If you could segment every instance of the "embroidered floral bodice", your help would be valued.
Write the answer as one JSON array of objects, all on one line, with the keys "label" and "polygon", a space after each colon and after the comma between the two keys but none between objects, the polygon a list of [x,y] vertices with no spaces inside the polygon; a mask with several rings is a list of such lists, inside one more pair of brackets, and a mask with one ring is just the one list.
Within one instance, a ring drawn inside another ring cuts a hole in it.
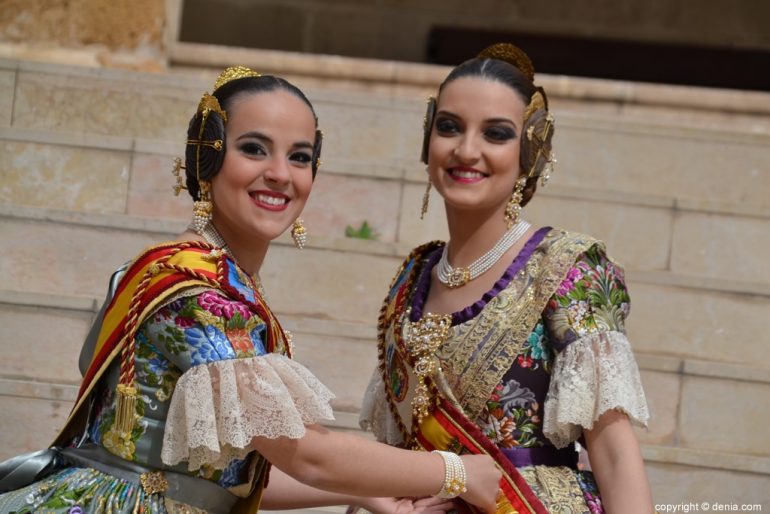
[{"label": "embroidered floral bodice", "polygon": [[[158,309],[141,325],[136,336],[135,369],[139,398],[137,412],[141,417],[128,441],[122,440],[112,429],[115,413],[115,390],[118,369],[115,365],[99,388],[94,416],[89,425],[89,438],[122,458],[155,468],[169,469],[206,478],[228,488],[249,483],[250,459],[254,451],[252,439],[256,436],[300,438],[305,432],[304,424],[333,418],[329,402],[334,395],[305,368],[288,358],[283,351],[266,353],[266,323],[245,304],[214,288],[199,287],[185,291]],[[240,277],[233,277],[245,293],[254,294]]]}]

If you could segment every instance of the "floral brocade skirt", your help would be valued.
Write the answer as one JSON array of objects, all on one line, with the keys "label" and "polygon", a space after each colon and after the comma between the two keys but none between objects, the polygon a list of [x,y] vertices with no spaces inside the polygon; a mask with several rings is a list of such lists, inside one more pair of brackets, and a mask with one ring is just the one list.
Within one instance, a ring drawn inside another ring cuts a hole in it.
[{"label": "floral brocade skirt", "polygon": [[0,514],[25,514],[29,513],[44,514],[169,514],[185,513],[194,514],[205,514],[204,511],[172,501],[159,494],[147,494],[139,484],[118,478],[91,468],[71,467],[58,472],[44,479],[23,488],[0,495]]},{"label": "floral brocade skirt", "polygon": [[593,474],[589,471],[576,470],[566,466],[550,466],[538,465],[519,468],[519,472],[549,512],[564,514],[605,514]]}]

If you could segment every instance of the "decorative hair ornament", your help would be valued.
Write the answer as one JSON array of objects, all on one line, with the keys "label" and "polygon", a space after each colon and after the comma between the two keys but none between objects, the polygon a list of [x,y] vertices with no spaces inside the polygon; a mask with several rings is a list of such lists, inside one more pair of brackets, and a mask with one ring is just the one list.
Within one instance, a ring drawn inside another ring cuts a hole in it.
[{"label": "decorative hair ornament", "polygon": [[548,109],[543,95],[539,89],[532,96],[529,103],[526,107],[524,113],[523,120],[525,124],[532,115],[535,112],[539,109]]},{"label": "decorative hair ornament", "polygon": [[522,50],[514,45],[509,43],[496,43],[482,50],[477,56],[477,58],[486,59],[497,59],[508,63],[514,66],[518,69],[532,82],[534,82],[535,69],[531,60],[527,54]]},{"label": "decorative hair ornament", "polygon": [[200,115],[207,117],[210,112],[216,112],[222,118],[223,122],[227,122],[227,117],[226,113],[222,108],[217,98],[205,92],[199,102],[197,112]]},{"label": "decorative hair ornament", "polygon": [[220,88],[229,82],[243,78],[252,77],[260,77],[261,74],[245,66],[238,66],[228,67],[219,75],[215,82],[213,90],[215,92]]},{"label": "decorative hair ornament", "polygon": [[187,190],[187,186],[186,188],[183,177],[181,175],[181,171],[186,169],[182,162],[181,158],[178,157],[173,160],[174,164],[172,168],[172,173],[175,177],[176,183],[173,187],[174,195],[178,196],[181,190]]},{"label": "decorative hair ornament", "polygon": [[421,160],[424,164],[428,164],[428,156],[430,136],[433,125],[437,104],[436,98],[430,95],[427,99],[426,111],[423,122],[423,128],[424,136],[421,154]]},{"label": "decorative hair ornament", "polygon": [[[548,113],[545,118],[542,129],[539,133],[535,133],[535,126],[531,125],[526,132],[527,140],[532,144],[537,145],[537,152],[532,162],[532,165],[526,176],[529,178],[540,176],[541,180],[541,185],[545,185],[553,172],[556,161],[553,151],[544,156],[544,145],[553,129],[554,119],[552,115]],[[541,157],[545,157],[545,162],[539,176],[537,173],[537,166],[538,162]]]}]

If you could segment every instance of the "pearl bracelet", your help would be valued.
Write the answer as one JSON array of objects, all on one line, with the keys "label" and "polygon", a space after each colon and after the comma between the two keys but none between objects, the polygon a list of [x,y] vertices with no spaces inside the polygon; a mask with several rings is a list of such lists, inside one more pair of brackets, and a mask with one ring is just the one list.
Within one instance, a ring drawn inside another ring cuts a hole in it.
[{"label": "pearl bracelet", "polygon": [[454,453],[443,451],[435,450],[431,453],[436,453],[440,455],[444,461],[445,467],[445,473],[444,482],[441,489],[437,494],[438,498],[451,499],[467,492],[466,483],[467,478],[464,464],[460,456]]}]

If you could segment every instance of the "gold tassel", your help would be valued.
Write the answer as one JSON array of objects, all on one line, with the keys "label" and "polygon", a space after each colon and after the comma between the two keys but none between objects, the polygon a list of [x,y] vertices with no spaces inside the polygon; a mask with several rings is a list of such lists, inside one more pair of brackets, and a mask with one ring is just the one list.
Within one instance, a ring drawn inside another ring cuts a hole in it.
[{"label": "gold tassel", "polygon": [[136,414],[137,392],[136,388],[132,385],[121,383],[117,385],[116,414],[113,430],[122,435],[131,433],[134,428],[136,420]]}]

